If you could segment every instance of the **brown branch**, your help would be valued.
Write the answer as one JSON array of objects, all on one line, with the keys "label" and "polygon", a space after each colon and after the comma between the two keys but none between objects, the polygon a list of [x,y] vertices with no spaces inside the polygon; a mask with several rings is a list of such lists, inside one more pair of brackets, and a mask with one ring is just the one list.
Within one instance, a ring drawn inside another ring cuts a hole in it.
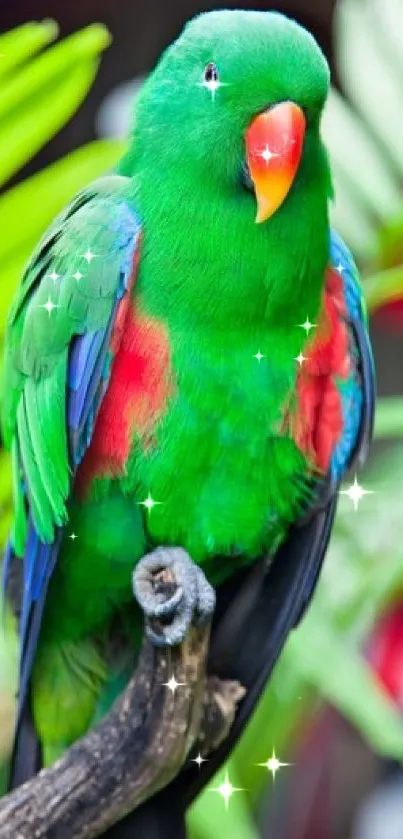
[{"label": "brown branch", "polygon": [[[0,801],[0,839],[89,839],[97,836],[164,786],[179,772],[196,740],[201,739],[204,753],[219,744],[226,735],[233,720],[237,702],[244,693],[238,683],[204,678],[210,628],[192,628],[181,646],[158,649],[145,640],[136,671],[125,691],[100,723],[72,746],[61,759]],[[173,693],[164,685],[174,673],[177,682],[186,683]]]}]

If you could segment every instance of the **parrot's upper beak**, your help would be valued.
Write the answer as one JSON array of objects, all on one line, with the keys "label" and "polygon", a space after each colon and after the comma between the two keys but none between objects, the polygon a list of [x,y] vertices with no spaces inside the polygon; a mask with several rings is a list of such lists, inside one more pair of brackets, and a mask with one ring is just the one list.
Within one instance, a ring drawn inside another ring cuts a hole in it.
[{"label": "parrot's upper beak", "polygon": [[257,204],[256,223],[262,223],[274,214],[286,197],[296,176],[302,154],[306,125],[304,113],[298,105],[290,101],[286,101],[277,104],[255,117],[246,132],[245,138],[248,173],[253,183]]}]

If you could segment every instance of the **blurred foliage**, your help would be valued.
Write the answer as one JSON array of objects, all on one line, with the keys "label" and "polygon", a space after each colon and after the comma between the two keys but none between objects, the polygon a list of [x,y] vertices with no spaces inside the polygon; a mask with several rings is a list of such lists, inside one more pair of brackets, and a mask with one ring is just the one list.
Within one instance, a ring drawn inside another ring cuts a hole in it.
[{"label": "blurred foliage", "polygon": [[352,249],[365,276],[371,276],[365,291],[373,309],[387,300],[403,297],[403,145],[401,135],[401,105],[403,93],[403,8],[400,0],[339,0],[336,6],[334,20],[335,57],[343,95],[332,89],[323,122],[323,136],[331,158],[336,198],[332,214],[335,225]]},{"label": "blurred foliage", "polygon": [[[403,724],[395,706],[382,691],[361,652],[363,639],[385,604],[403,589],[403,549],[398,537],[403,503],[403,446],[397,446],[388,458],[373,459],[363,482],[372,492],[355,513],[348,498],[342,497],[331,546],[314,602],[301,626],[291,636],[248,729],[227,764],[210,786],[218,786],[227,774],[236,791],[227,810],[219,794],[207,789],[188,814],[192,839],[259,839],[255,816],[262,792],[272,785],[266,769],[256,765],[267,760],[274,748],[279,759],[292,761],[293,738],[325,699],[338,707],[377,752],[403,760]],[[402,15],[398,0],[389,0],[388,13],[380,0],[341,0],[336,17],[336,41],[342,80],[351,104],[333,90],[324,122],[324,135],[331,155],[336,187],[335,224],[351,246],[366,277],[364,289],[370,311],[403,294],[403,272],[396,243],[403,240],[403,206],[401,188],[403,177],[403,146],[396,123],[403,87]],[[27,24],[0,38],[0,186],[4,185],[75,112],[95,76],[101,53],[109,41],[103,26],[92,26],[47,49],[58,33],[53,21]],[[123,148],[119,142],[98,141],[78,150],[24,182],[4,192],[0,198],[0,354],[8,308],[26,260],[46,226],[78,189],[113,165]],[[380,439],[403,437],[403,404],[398,398],[379,401],[375,433]],[[0,451],[0,541],[4,544],[11,517],[10,473],[7,455]],[[388,97],[373,95],[377,87],[383,90],[388,72]],[[382,23],[382,57],[377,36]],[[386,39],[390,61],[384,61]]]}]

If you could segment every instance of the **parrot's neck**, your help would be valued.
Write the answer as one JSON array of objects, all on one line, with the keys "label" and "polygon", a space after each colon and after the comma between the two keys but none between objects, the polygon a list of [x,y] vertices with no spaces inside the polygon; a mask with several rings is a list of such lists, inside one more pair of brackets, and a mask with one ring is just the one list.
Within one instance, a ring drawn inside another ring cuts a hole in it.
[{"label": "parrot's neck", "polygon": [[280,210],[265,224],[255,224],[255,197],[240,188],[227,194],[214,183],[191,181],[175,171],[161,187],[161,182],[150,182],[148,169],[143,169],[135,173],[131,181],[130,197],[142,219],[144,235],[140,268],[136,291],[146,309],[152,314],[180,327],[185,324],[194,327],[202,324],[223,329],[241,329],[255,333],[260,326],[275,329],[279,326],[292,329],[308,317],[314,323],[319,309],[329,251],[328,196],[328,182],[327,177],[306,179],[296,183]]}]

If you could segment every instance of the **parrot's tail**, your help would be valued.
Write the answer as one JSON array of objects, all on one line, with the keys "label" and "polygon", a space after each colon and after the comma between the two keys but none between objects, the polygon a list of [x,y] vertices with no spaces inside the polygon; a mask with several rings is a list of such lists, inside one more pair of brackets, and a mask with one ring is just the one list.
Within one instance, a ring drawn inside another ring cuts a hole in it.
[{"label": "parrot's tail", "polygon": [[26,699],[22,712],[19,708],[19,716],[16,729],[14,731],[13,748],[9,764],[8,781],[8,791],[16,788],[24,783],[29,779],[37,774],[42,766],[41,746],[35,729],[29,702]]},{"label": "parrot's tail", "polygon": [[3,603],[0,592],[0,798],[7,790],[15,729],[17,705],[17,692],[19,665],[19,644],[17,627],[15,619],[8,607]]},{"label": "parrot's tail", "polygon": [[21,671],[21,642],[19,628],[21,617],[20,603],[22,582],[21,578],[22,562],[16,562],[14,553],[9,542],[6,548],[3,560],[2,577],[3,584],[0,593],[0,796],[23,783],[38,772],[41,767],[41,758],[40,745],[32,720],[29,690],[25,692],[22,703],[19,698],[21,691],[20,677]]}]

